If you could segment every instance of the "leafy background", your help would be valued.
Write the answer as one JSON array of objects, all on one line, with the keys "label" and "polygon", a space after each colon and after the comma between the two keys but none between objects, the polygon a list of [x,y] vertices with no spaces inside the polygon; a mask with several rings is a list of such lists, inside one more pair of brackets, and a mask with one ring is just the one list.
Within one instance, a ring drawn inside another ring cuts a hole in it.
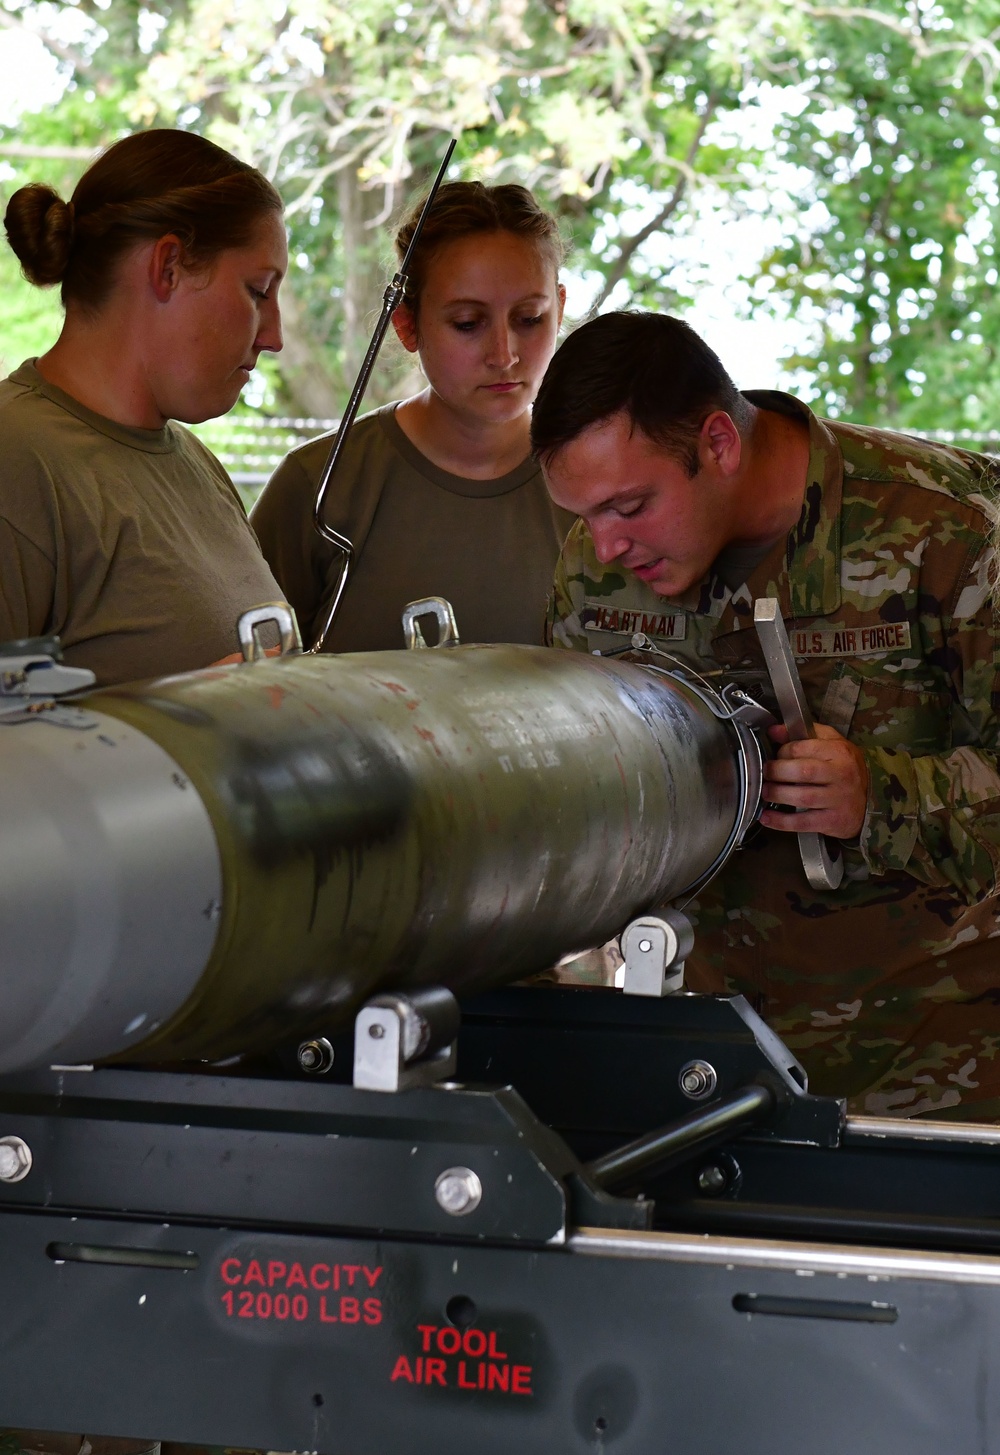
[{"label": "leafy background", "polygon": [[[710,297],[715,318],[764,329],[776,345],[764,378],[753,375],[761,350],[751,347],[725,359],[742,385],[789,384],[825,412],[905,428],[987,434],[1000,416],[997,279],[999,0],[889,0],[861,6],[804,4],[796,0],[350,0],[190,0],[151,8],[128,0],[62,4],[0,0],[0,52],[38,67],[38,92],[0,115],[0,193],[41,178],[68,193],[95,150],[138,126],[196,128],[264,169],[287,199],[292,265],[282,292],[286,350],[266,364],[239,410],[246,414],[336,417],[363,354],[391,261],[387,240],[392,222],[426,185],[450,134],[460,136],[452,175],[526,182],[557,214],[569,243],[570,313],[632,304],[681,313],[699,327]],[[8,368],[45,347],[59,325],[58,301],[25,285],[8,250],[0,251],[0,362]],[[387,347],[369,391],[373,404],[414,384],[408,357]]]}]

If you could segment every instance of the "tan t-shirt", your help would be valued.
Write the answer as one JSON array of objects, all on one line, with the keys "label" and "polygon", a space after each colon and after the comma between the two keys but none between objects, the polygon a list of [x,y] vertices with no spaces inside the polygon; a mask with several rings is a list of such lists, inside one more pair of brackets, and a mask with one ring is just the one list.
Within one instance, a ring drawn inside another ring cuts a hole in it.
[{"label": "tan t-shirt", "polygon": [[93,669],[102,685],[201,668],[237,650],[236,621],[244,610],[282,595],[262,557],[236,491],[216,458],[187,430],[173,423],[154,431],[126,427],[97,415],[46,382],[29,360],[0,384],[0,641],[57,632],[68,663]]},{"label": "tan t-shirt", "polygon": [[[551,503],[537,464],[531,457],[505,476],[483,481],[457,476],[435,466],[410,442],[398,424],[393,403],[357,421],[330,487],[326,521],[355,544],[355,558],[338,615],[323,647],[329,651],[358,651],[403,648],[401,613],[407,602],[431,595],[443,596],[453,604],[462,641],[542,644],[545,606],[561,544],[575,518]],[[304,639],[312,643],[321,628],[337,579],[341,554],[312,528],[313,501],[332,438],[329,434],[296,449],[278,467],[250,515],[266,558],[297,614]]]}]

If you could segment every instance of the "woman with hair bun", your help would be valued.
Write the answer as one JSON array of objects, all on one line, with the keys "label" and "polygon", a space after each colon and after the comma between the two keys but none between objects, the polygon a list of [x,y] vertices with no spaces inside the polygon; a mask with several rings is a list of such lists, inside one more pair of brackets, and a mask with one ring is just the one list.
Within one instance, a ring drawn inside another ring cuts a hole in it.
[{"label": "woman with hair bun", "polygon": [[[326,521],[354,544],[354,560],[338,613],[322,644],[325,651],[359,651],[402,647],[401,612],[407,601],[438,594],[452,601],[463,641],[542,643],[544,609],[561,543],[575,518],[553,506],[529,446],[530,407],[555,346],[566,293],[557,279],[563,250],[555,220],[521,186],[458,182],[441,186],[410,264],[408,290],[392,321],[404,348],[418,356],[428,386],[421,393],[363,416],[350,435],[327,496]],[[263,549],[310,645],[322,633],[340,576],[341,556],[312,527],[313,500],[332,437],[324,436],[293,451],[274,474],[250,516]],[[394,243],[401,260],[423,205],[418,203],[403,222]]]},{"label": "woman with hair bun", "polygon": [[4,218],[7,236],[28,280],[40,286],[59,284],[66,317],[58,340],[42,357],[23,364],[0,384],[0,450],[4,466],[0,511],[0,641],[58,634],[67,662],[94,670],[101,685],[203,667],[234,652],[240,612],[280,595],[224,468],[194,436],[171,421],[200,422],[231,409],[262,351],[282,347],[277,292],[288,263],[280,197],[263,175],[197,134],[155,129],[128,137],[107,149],[82,176],[67,204],[49,187],[34,183],[13,193]]}]

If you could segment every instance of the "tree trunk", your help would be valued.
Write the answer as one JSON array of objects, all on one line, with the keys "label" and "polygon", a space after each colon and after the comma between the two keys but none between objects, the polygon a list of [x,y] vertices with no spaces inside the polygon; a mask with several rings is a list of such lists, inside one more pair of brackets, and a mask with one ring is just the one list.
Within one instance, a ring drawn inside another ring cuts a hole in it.
[{"label": "tree trunk", "polygon": [[326,419],[337,418],[347,398],[339,381],[331,377],[323,351],[309,329],[307,316],[298,299],[291,275],[283,281],[279,294],[284,344],[278,360],[282,380],[291,410],[295,414]]},{"label": "tree trunk", "polygon": [[362,364],[372,330],[381,307],[384,288],[392,269],[383,255],[384,231],[370,225],[383,209],[384,194],[381,188],[364,189],[360,184],[357,169],[352,165],[336,173],[338,210],[340,214],[344,272],[342,332],[342,343],[345,380],[349,389]]}]

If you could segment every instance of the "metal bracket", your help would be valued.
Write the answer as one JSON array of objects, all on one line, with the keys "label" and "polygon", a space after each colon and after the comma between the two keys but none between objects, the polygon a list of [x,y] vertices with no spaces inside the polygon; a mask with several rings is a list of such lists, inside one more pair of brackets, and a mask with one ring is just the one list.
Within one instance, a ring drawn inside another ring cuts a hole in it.
[{"label": "metal bracket", "polygon": [[687,917],[678,910],[668,908],[633,920],[622,933],[620,940],[624,963],[623,991],[628,994],[661,998],[683,989],[684,962],[694,945],[693,927]]},{"label": "metal bracket", "polygon": [[59,697],[84,690],[95,685],[97,677],[90,669],[64,666],[49,655],[38,654],[7,656],[0,653],[0,698],[19,699],[22,706],[24,699]]},{"label": "metal bracket", "polygon": [[[758,598],[754,605],[754,621],[783,721],[791,739],[797,741],[815,737],[815,727],[804,692],[777,598]],[[839,847],[815,832],[797,834],[801,859],[808,883],[819,892],[836,890],[842,881],[844,872],[843,858]]]},{"label": "metal bracket", "polygon": [[55,725],[86,730],[96,725],[97,717],[73,706],[60,704],[56,700],[85,690],[96,685],[96,676],[90,669],[63,666],[57,659],[59,648],[58,639],[54,638],[41,650],[30,652],[10,650],[25,644],[13,643],[5,649],[0,645],[0,724],[7,725],[42,719]]},{"label": "metal bracket", "polygon": [[293,609],[285,602],[264,603],[241,614],[237,624],[237,632],[244,662],[249,663],[261,660],[266,654],[258,634],[258,629],[267,624],[273,624],[278,627],[280,638],[280,656],[302,652],[302,641]]},{"label": "metal bracket", "polygon": [[457,1001],[449,990],[435,986],[408,993],[390,993],[376,996],[360,1010],[355,1021],[353,1085],[359,1089],[392,1092],[434,1085],[453,1076],[456,1068],[456,1041],[460,1020]]},{"label": "metal bracket", "polygon": [[426,649],[428,645],[419,624],[421,618],[434,617],[438,624],[438,638],[435,649],[460,646],[460,637],[452,604],[443,597],[431,596],[406,604],[401,617],[406,650]]}]

